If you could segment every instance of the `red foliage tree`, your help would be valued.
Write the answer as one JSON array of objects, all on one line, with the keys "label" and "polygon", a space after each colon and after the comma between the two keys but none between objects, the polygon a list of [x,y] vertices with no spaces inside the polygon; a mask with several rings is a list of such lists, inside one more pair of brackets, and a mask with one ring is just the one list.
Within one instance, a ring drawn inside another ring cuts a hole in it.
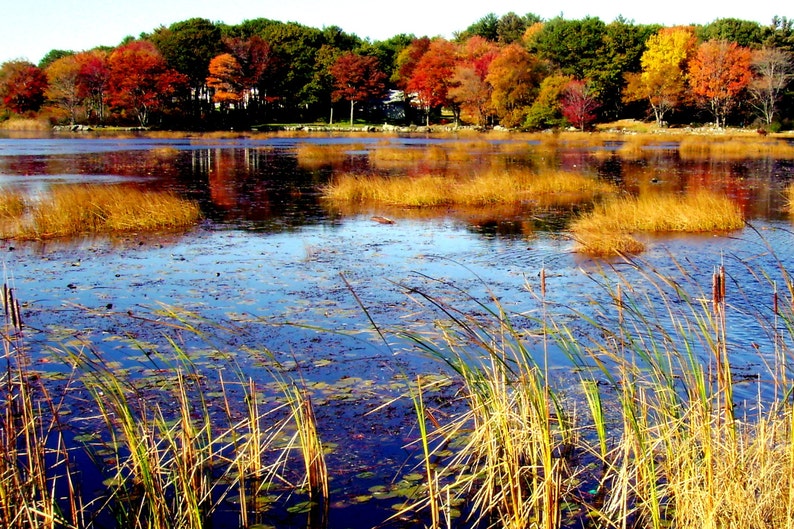
[{"label": "red foliage tree", "polygon": [[385,74],[380,70],[377,58],[370,56],[363,56],[351,52],[347,52],[339,56],[330,68],[330,72],[334,80],[335,89],[332,93],[333,101],[345,100],[350,101],[350,126],[353,126],[355,102],[362,101],[382,95],[385,90]]},{"label": "red foliage tree", "polygon": [[105,116],[106,97],[110,78],[110,71],[108,65],[108,53],[101,50],[94,50],[77,54],[76,59],[80,65],[79,82],[80,92],[90,121],[94,115],[99,123],[103,123]]},{"label": "red foliage tree", "polygon": [[416,94],[420,105],[426,113],[426,121],[429,126],[430,110],[435,107],[441,107],[446,106],[452,109],[455,114],[456,122],[459,117],[459,108],[456,102],[449,96],[450,83],[453,77],[456,64],[456,49],[454,44],[442,38],[437,38],[432,41],[426,53],[422,55],[415,67],[406,87],[408,91]]},{"label": "red foliage tree", "polygon": [[249,100],[258,103],[262,102],[266,94],[267,77],[275,68],[277,60],[271,46],[260,37],[255,35],[248,39],[232,38],[225,41],[230,54],[236,59],[240,67],[242,76],[241,83],[243,91],[250,96]]},{"label": "red foliage tree", "polygon": [[583,131],[596,119],[596,111],[600,106],[595,94],[592,86],[587,82],[579,80],[572,80],[566,88],[562,96],[561,106],[561,110],[565,118],[574,126]]},{"label": "red foliage tree", "polygon": [[110,103],[124,114],[136,118],[141,126],[146,126],[152,113],[162,110],[166,102],[182,87],[187,85],[187,77],[167,67],[166,63],[155,46],[147,41],[133,41],[114,50],[109,57],[108,63],[110,72],[108,92]]},{"label": "red foliage tree", "polygon": [[28,61],[10,61],[3,64],[0,68],[0,97],[4,105],[8,110],[20,114],[38,111],[44,102],[47,85],[46,73]]}]

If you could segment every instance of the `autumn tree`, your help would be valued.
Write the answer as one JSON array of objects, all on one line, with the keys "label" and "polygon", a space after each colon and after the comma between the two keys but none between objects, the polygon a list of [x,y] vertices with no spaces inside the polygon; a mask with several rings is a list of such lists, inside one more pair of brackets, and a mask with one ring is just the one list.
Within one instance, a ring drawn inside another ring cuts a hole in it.
[{"label": "autumn tree", "polygon": [[684,102],[687,93],[685,74],[688,62],[696,50],[696,38],[692,29],[688,27],[675,27],[671,28],[663,28],[649,38],[647,42],[647,48],[640,58],[642,70],[638,73],[629,72],[625,74],[626,86],[623,93],[624,102],[647,101],[653,112],[657,125],[661,126],[664,122],[667,114],[677,108]]},{"label": "autumn tree", "polygon": [[794,57],[792,53],[775,48],[763,48],[753,52],[751,67],[755,76],[750,83],[748,89],[750,96],[750,103],[764,123],[768,127],[773,123],[777,111],[777,107],[786,89],[794,76]]},{"label": "autumn tree", "polygon": [[689,82],[694,95],[709,109],[715,120],[715,125],[719,128],[725,125],[728,115],[735,105],[739,96],[748,86],[752,79],[751,63],[752,55],[749,49],[741,47],[732,42],[711,40],[703,43],[698,47],[697,52],[689,64]]},{"label": "autumn tree", "polygon": [[562,103],[563,95],[569,84],[573,80],[569,76],[559,75],[551,75],[544,78],[541,83],[536,97],[529,109],[523,127],[530,129],[540,129],[558,127],[562,124],[563,119],[562,108]]},{"label": "autumn tree", "polygon": [[44,95],[55,107],[59,108],[65,112],[71,125],[75,125],[77,110],[82,106],[82,92],[80,86],[80,72],[81,66],[75,55],[66,55],[49,64],[45,71],[47,77],[48,85]]},{"label": "autumn tree", "polygon": [[595,91],[589,82],[578,80],[572,80],[568,84],[563,93],[561,103],[561,110],[565,118],[574,126],[583,131],[595,121],[596,117],[596,111],[600,105],[596,97]]},{"label": "autumn tree", "polygon": [[490,107],[492,88],[486,80],[491,63],[499,55],[499,48],[497,44],[480,36],[473,36],[461,45],[458,58],[449,93],[450,97],[460,105],[462,114],[466,114],[480,126],[485,126],[491,113]]},{"label": "autumn tree", "polygon": [[222,109],[226,109],[230,105],[240,108],[244,97],[244,77],[242,69],[235,57],[228,53],[224,53],[216,56],[210,61],[208,70],[209,74],[206,81],[208,86],[213,92],[212,98],[214,102],[220,105]]},{"label": "autumn tree", "polygon": [[209,62],[217,55],[222,52],[222,37],[220,29],[215,23],[203,18],[192,18],[187,20],[174,23],[167,27],[161,27],[154,31],[147,39],[154,43],[165,61],[168,67],[182,74],[188,81],[192,97],[190,100],[193,113],[197,116],[202,106],[209,100],[206,82],[208,75]]},{"label": "autumn tree", "polygon": [[188,84],[187,77],[168,67],[155,45],[147,41],[134,41],[117,49],[109,56],[108,63],[110,75],[108,92],[110,103],[125,115],[137,120],[141,126],[147,126],[152,113],[163,109],[167,101],[177,93],[180,88]]},{"label": "autumn tree", "polygon": [[491,62],[486,80],[492,87],[491,105],[503,126],[510,127],[518,126],[524,122],[529,108],[535,98],[539,86],[545,74],[545,65],[535,55],[531,54],[521,45],[515,43],[502,48],[498,56]]},{"label": "autumn tree", "polygon": [[80,94],[86,109],[86,114],[90,120],[93,115],[99,123],[103,123],[105,118],[106,97],[110,76],[110,71],[108,65],[109,52],[99,49],[79,53],[75,56],[80,66],[79,78]]},{"label": "autumn tree", "polygon": [[7,110],[20,114],[38,111],[44,102],[47,85],[47,77],[43,70],[27,61],[21,60],[4,62],[0,67],[0,99]]},{"label": "autumn tree", "polygon": [[431,40],[427,37],[423,37],[414,39],[398,53],[395,59],[390,81],[403,92],[406,112],[409,122],[411,117],[408,113],[413,107],[411,99],[412,95],[408,90],[408,85],[421,58],[429,49]]},{"label": "autumn tree", "polygon": [[449,97],[450,82],[453,76],[456,63],[456,50],[454,44],[444,38],[437,38],[432,40],[427,50],[418,61],[407,84],[407,91],[416,93],[419,104],[425,113],[427,126],[430,122],[430,112],[434,108],[447,106],[454,111],[456,122],[459,118],[459,106]]},{"label": "autumn tree", "polygon": [[352,52],[348,52],[341,55],[331,67],[330,72],[335,81],[335,89],[332,94],[332,100],[337,101],[344,99],[350,102],[350,127],[353,127],[355,103],[381,96],[385,90],[385,75],[379,68],[378,60],[374,57],[358,55]]},{"label": "autumn tree", "polygon": [[277,59],[271,45],[258,35],[254,35],[246,38],[240,37],[228,37],[223,40],[226,48],[240,66],[242,91],[245,95],[245,105],[247,113],[250,119],[263,117],[268,101],[268,97],[273,95],[273,90],[275,83],[273,76],[277,69]]}]

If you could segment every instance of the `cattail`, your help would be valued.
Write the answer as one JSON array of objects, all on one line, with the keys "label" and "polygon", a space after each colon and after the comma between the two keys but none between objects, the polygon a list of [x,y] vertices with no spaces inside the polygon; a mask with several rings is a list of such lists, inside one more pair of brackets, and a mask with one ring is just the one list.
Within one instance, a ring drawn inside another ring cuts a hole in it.
[{"label": "cattail", "polygon": [[724,303],[726,295],[725,267],[722,264],[719,269],[720,283],[720,301]]},{"label": "cattail", "polygon": [[546,295],[546,274],[545,267],[541,268],[540,275],[540,282],[541,294],[544,299]]},{"label": "cattail", "polygon": [[616,303],[618,311],[619,321],[622,325],[623,321],[623,310],[622,293],[621,286],[622,285],[618,284],[616,290]]}]

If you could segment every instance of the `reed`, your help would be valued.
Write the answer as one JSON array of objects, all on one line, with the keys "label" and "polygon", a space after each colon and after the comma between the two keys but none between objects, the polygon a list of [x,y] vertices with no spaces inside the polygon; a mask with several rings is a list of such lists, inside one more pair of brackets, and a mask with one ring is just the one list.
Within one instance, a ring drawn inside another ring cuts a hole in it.
[{"label": "reed", "polygon": [[524,330],[514,327],[507,314],[495,299],[490,306],[475,301],[477,317],[469,316],[439,299],[415,289],[412,291],[450,320],[438,337],[406,332],[400,335],[447,366],[462,385],[461,394],[465,402],[464,409],[431,434],[422,426],[424,418],[422,401],[414,396],[426,460],[431,441],[438,447],[455,442],[458,452],[428,475],[430,499],[415,504],[417,508],[430,506],[433,523],[438,520],[438,487],[435,483],[447,482],[446,489],[457,501],[466,500],[475,518],[466,522],[475,526],[486,521],[500,527],[560,527],[563,498],[562,491],[571,487],[574,477],[564,471],[569,447],[575,435],[558,393],[549,386],[547,375],[527,347]]},{"label": "reed", "polygon": [[[794,477],[791,473],[794,450],[794,408],[789,401],[791,387],[775,389],[776,400],[748,403],[744,417],[737,417],[733,391],[730,327],[726,323],[730,297],[747,298],[748,292],[724,292],[725,265],[719,266],[717,288],[702,284],[679,263],[676,277],[664,275],[636,260],[625,260],[628,271],[593,273],[593,280],[602,284],[606,295],[590,309],[569,308],[570,313],[550,316],[545,308],[555,305],[555,286],[542,269],[537,315],[506,313],[494,297],[488,305],[474,299],[472,308],[449,304],[430,294],[430,287],[408,287],[414,300],[425,302],[437,317],[436,331],[400,333],[422,351],[441,361],[461,386],[465,405],[432,432],[423,426],[426,412],[420,388],[414,395],[428,480],[428,497],[413,506],[430,509],[432,526],[439,525],[439,484],[469,506],[474,518],[466,524],[486,523],[501,527],[651,527],[656,528],[793,527]],[[538,360],[546,355],[547,338],[572,361],[591,418],[573,412],[578,401],[567,376],[555,383]],[[760,350],[773,349],[786,356],[794,330],[790,302],[775,304],[783,324],[770,322],[760,308],[756,317],[770,343],[757,344]],[[445,460],[431,445],[443,446],[456,443],[458,452],[440,465],[427,462]],[[785,363],[768,364],[770,380],[787,380]],[[755,287],[777,292],[768,274],[761,274]],[[555,384],[567,387],[565,398]]]},{"label": "reed", "polygon": [[3,233],[2,238],[37,239],[119,231],[156,230],[182,228],[195,224],[201,215],[198,205],[168,192],[143,191],[132,187],[89,185],[69,185],[54,187],[50,194],[29,206],[29,219],[25,215]]},{"label": "reed", "polygon": [[469,177],[443,177],[430,174],[413,177],[394,177],[353,175],[348,173],[340,175],[324,190],[325,197],[336,202],[367,203],[414,207],[452,205],[481,206],[486,205],[511,204],[554,197],[561,201],[574,202],[590,200],[597,196],[615,192],[615,188],[611,185],[586,175],[561,171],[546,171],[538,173],[525,169],[521,170],[491,170]]},{"label": "reed", "polygon": [[84,523],[82,499],[77,489],[78,477],[72,465],[72,457],[63,435],[61,422],[62,400],[51,396],[38,377],[29,371],[30,362],[22,338],[23,324],[19,315],[19,303],[14,297],[14,290],[5,284],[2,289],[4,325],[0,332],[5,368],[0,378],[0,479],[0,525],[10,529],[52,529],[64,527],[76,527]]},{"label": "reed", "polygon": [[627,197],[617,198],[596,204],[593,211],[583,215],[572,224],[571,230],[582,251],[594,255],[607,255],[640,253],[645,245],[633,237],[631,233],[642,232],[646,233],[679,232],[693,233],[733,231],[744,226],[744,220],[740,208],[726,197],[706,190],[698,190],[682,196],[667,194],[646,194],[639,197]]}]

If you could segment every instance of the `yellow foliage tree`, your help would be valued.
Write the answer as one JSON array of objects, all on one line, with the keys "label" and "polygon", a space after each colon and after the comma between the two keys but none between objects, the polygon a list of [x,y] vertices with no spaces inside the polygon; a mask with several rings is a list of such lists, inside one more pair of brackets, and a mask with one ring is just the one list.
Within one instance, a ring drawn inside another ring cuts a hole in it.
[{"label": "yellow foliage tree", "polygon": [[625,102],[647,100],[653,111],[657,125],[662,125],[667,113],[673,110],[683,102],[686,94],[685,72],[688,61],[695,54],[697,39],[692,28],[680,26],[662,29],[648,39],[646,49],[641,58],[642,71],[638,73],[627,73],[625,77],[627,85],[622,96]]},{"label": "yellow foliage tree", "polygon": [[52,62],[45,70],[47,77],[48,85],[44,95],[52,104],[61,109],[67,114],[71,125],[76,123],[76,113],[82,102],[80,80],[81,64],[75,55],[67,55]]}]

